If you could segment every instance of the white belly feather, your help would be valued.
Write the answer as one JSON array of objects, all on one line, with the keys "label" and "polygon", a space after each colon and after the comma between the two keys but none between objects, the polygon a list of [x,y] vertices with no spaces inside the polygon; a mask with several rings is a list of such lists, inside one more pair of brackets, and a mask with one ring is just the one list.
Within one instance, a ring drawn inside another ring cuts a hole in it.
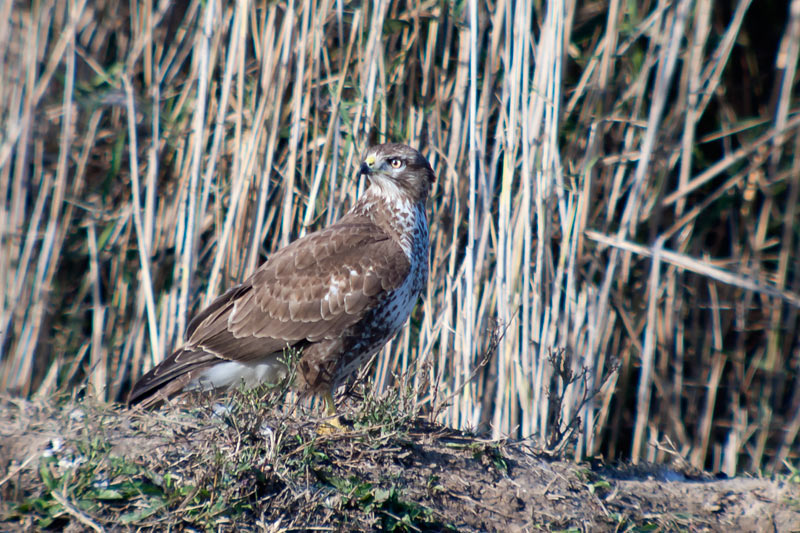
[{"label": "white belly feather", "polygon": [[287,370],[286,365],[275,357],[267,361],[255,364],[251,364],[229,361],[218,363],[205,370],[200,376],[189,383],[183,390],[197,390],[228,389],[243,385],[249,389],[263,383],[278,383],[286,374]]}]

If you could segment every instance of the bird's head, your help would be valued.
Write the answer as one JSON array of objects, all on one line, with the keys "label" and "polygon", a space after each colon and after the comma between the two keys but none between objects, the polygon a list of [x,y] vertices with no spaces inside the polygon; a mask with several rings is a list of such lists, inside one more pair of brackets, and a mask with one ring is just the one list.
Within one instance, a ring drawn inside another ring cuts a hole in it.
[{"label": "bird's head", "polygon": [[376,186],[384,196],[391,197],[406,197],[415,202],[425,202],[435,179],[435,175],[428,161],[416,150],[406,145],[387,143],[368,148],[361,164],[360,171],[367,179],[371,188]]}]

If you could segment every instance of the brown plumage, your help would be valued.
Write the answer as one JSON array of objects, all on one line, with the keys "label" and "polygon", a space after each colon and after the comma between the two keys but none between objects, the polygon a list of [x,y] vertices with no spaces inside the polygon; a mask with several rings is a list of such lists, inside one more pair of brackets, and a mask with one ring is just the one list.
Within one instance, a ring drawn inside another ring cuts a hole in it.
[{"label": "brown plumage", "polygon": [[425,203],[435,176],[427,160],[414,149],[397,143],[369,147],[359,171],[366,175],[369,186],[353,208],[337,222],[324,229],[308,235],[273,253],[247,280],[224,293],[192,319],[186,330],[187,343],[141,378],[134,386],[128,402],[152,405],[186,390],[219,389],[277,381],[287,372],[280,359],[286,347],[300,349],[297,389],[326,395],[358,371],[359,367],[396,335],[408,317],[427,279],[428,233]]}]

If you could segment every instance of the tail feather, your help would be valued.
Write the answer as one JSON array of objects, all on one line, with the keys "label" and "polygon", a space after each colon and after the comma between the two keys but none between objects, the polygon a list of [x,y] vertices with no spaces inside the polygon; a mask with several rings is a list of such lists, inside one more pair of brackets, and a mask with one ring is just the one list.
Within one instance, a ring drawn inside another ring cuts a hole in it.
[{"label": "tail feather", "polygon": [[177,350],[136,382],[128,398],[128,405],[140,405],[144,407],[154,407],[182,392],[184,388],[191,382],[198,372],[219,361],[218,356],[199,350],[194,350],[190,348],[182,348]]}]

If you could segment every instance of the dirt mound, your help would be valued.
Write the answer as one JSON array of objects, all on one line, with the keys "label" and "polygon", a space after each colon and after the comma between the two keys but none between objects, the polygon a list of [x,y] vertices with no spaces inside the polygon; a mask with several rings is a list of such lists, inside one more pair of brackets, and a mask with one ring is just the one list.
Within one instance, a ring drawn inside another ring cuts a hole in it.
[{"label": "dirt mound", "polygon": [[397,398],[354,402],[344,408],[347,431],[326,434],[319,431],[319,421],[300,407],[287,408],[280,397],[239,393],[224,406],[207,400],[192,407],[167,406],[156,412],[139,412],[90,402],[34,403],[6,398],[0,401],[0,530],[49,528],[104,531],[187,529],[290,531],[294,530],[481,531],[643,531],[791,531],[800,529],[800,486],[797,481],[742,478],[719,480],[687,477],[667,468],[618,469],[553,460],[521,442],[491,442],[408,415]]}]

